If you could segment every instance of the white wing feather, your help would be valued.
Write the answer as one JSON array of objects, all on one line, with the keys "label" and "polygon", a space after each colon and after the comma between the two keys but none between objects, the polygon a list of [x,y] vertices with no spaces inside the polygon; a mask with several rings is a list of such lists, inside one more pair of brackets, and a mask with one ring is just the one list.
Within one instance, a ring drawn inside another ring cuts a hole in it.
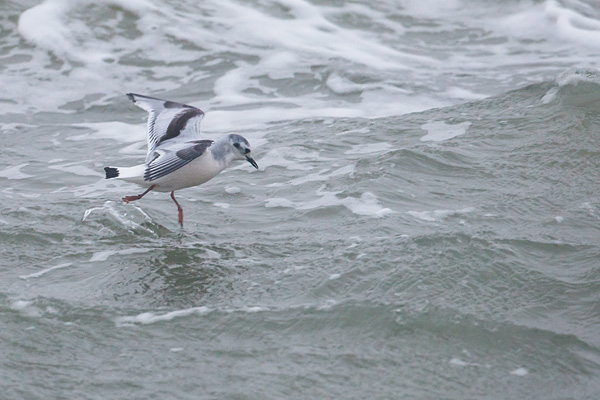
[{"label": "white wing feather", "polygon": [[162,145],[176,141],[192,141],[201,139],[200,130],[200,124],[204,116],[204,112],[200,109],[192,106],[175,102],[131,93],[127,93],[128,97],[137,105],[149,113],[147,128],[147,140],[148,150],[146,162],[150,162],[154,156],[155,150]]}]

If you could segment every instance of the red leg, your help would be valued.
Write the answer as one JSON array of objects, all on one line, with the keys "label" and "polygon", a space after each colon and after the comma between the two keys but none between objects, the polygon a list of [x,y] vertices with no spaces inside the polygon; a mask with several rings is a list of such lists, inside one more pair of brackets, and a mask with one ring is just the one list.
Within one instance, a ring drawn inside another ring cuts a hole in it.
[{"label": "red leg", "polygon": [[178,217],[181,227],[183,227],[183,210],[182,208],[177,201],[174,195],[174,191],[171,192],[171,197],[177,206],[178,208]]},{"label": "red leg", "polygon": [[154,189],[155,185],[151,185],[146,191],[139,195],[126,196],[122,198],[123,201],[127,203],[138,200],[140,199],[150,191]]}]

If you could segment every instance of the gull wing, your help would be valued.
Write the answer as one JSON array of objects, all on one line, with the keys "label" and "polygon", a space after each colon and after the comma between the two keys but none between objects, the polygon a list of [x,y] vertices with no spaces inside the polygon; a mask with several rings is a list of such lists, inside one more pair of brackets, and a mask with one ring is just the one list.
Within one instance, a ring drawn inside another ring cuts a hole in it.
[{"label": "gull wing", "polygon": [[179,140],[197,140],[201,138],[200,131],[200,123],[204,117],[204,113],[201,109],[188,105],[175,102],[132,93],[126,94],[135,104],[149,113],[147,128],[147,139],[148,151],[147,162],[151,159],[154,152],[158,146],[176,138]]},{"label": "gull wing", "polygon": [[165,176],[181,168],[200,156],[205,153],[207,148],[211,147],[213,140],[199,140],[190,142],[183,143],[174,146],[172,145],[165,148],[158,149],[153,152],[151,161],[147,163],[144,178],[145,181],[153,181]]}]

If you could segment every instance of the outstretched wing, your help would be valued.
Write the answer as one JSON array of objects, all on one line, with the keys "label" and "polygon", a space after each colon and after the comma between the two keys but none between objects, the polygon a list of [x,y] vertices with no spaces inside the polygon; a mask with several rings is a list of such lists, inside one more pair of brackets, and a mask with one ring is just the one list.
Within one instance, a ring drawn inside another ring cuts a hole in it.
[{"label": "outstretched wing", "polygon": [[176,138],[190,141],[200,139],[200,123],[204,116],[204,112],[198,108],[188,105],[175,102],[132,93],[126,95],[137,105],[148,112],[147,138],[148,150],[147,163],[151,158],[156,148],[160,145],[172,139]]},{"label": "outstretched wing", "polygon": [[213,140],[199,140],[197,141],[187,142],[180,145],[170,146],[156,150],[152,153],[152,159],[147,164],[144,176],[144,181],[154,181],[175,171],[181,168],[198,157],[205,153],[206,149],[212,145]]}]

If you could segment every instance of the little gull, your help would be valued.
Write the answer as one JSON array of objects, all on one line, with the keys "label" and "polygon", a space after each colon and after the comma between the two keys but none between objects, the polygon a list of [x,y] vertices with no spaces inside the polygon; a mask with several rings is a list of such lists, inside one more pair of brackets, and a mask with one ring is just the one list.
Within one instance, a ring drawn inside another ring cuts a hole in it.
[{"label": "little gull", "polygon": [[214,141],[201,139],[199,127],[204,115],[203,111],[193,106],[132,93],[126,95],[137,105],[149,113],[147,125],[147,144],[148,150],[145,163],[131,167],[105,167],[106,179],[116,178],[137,184],[147,189],[139,195],[124,196],[122,200],[128,203],[140,199],[150,191],[171,192],[171,197],[177,206],[179,223],[183,228],[183,210],[175,198],[173,191],[202,184],[216,176],[234,160],[245,160],[258,170],[258,165],[250,155],[251,151],[249,142],[242,136],[235,134],[230,134]]}]

